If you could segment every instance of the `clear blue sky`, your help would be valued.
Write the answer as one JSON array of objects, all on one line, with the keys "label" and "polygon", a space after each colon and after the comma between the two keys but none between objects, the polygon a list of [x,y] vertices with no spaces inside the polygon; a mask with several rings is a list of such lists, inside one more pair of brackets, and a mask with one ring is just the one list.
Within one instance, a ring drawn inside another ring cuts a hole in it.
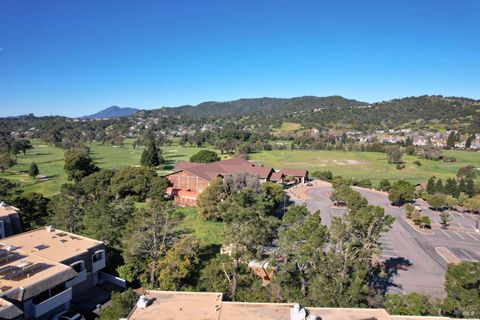
[{"label": "clear blue sky", "polygon": [[37,115],[56,114],[75,116],[89,114],[112,105],[152,109],[158,107],[197,103],[208,100],[222,101],[244,97],[288,97],[306,95],[340,95],[370,102],[413,95],[438,94],[480,98],[480,0],[443,1],[439,0],[317,1],[248,0],[200,1],[79,0],[37,1],[0,0],[0,116],[33,113]]}]

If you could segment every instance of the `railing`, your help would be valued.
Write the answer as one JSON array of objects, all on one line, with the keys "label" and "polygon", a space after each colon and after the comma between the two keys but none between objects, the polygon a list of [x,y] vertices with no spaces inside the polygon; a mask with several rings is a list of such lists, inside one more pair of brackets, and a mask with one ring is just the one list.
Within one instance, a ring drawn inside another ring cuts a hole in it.
[{"label": "railing", "polygon": [[77,273],[79,274],[74,278],[69,281],[66,282],[66,284],[68,287],[72,287],[86,280],[87,276],[86,275],[86,270],[83,270]]},{"label": "railing", "polygon": [[33,312],[35,319],[50,311],[68,302],[72,299],[72,288],[68,288],[60,293],[45,300],[37,304],[33,304]]}]

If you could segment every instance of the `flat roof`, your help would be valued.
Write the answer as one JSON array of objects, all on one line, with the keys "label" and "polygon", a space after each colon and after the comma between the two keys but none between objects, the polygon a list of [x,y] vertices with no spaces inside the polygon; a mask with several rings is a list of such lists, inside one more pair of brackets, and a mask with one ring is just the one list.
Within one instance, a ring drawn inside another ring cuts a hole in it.
[{"label": "flat roof", "polygon": [[61,262],[84,253],[93,248],[99,246],[102,242],[80,236],[60,230],[54,230],[50,232],[46,228],[42,228],[31,231],[22,233],[2,239],[0,239],[0,244],[7,246],[12,245],[22,252],[28,255],[32,254],[41,257],[57,262]]},{"label": "flat roof", "polygon": [[31,254],[27,254],[19,249],[8,248],[6,245],[0,245],[0,296],[6,297],[17,300],[25,300],[42,292],[48,288],[64,282],[75,277],[78,274],[71,268],[58,262],[49,260],[42,257]]},{"label": "flat roof", "polygon": [[212,320],[218,320],[219,308],[222,302],[222,293],[185,292],[163,291],[148,291],[144,294],[152,303],[148,307],[143,309],[135,307],[129,318],[131,320],[148,319],[157,320],[167,320],[182,319],[187,320],[191,319]]},{"label": "flat roof", "polygon": [[15,207],[7,205],[3,204],[5,203],[0,203],[0,217],[5,216],[9,216],[9,215],[18,213],[19,209]]},{"label": "flat roof", "polygon": [[[150,305],[143,309],[135,307],[127,319],[132,320],[171,320],[175,319],[196,320],[290,320],[290,310],[294,304],[282,303],[251,303],[222,301],[223,293],[191,292],[159,291],[150,290],[143,294],[151,301]],[[389,315],[385,309],[353,308],[306,308],[308,315],[315,315],[319,317],[323,320],[363,320],[367,319],[384,320],[431,320],[450,319],[442,317],[400,316],[395,316]]]}]

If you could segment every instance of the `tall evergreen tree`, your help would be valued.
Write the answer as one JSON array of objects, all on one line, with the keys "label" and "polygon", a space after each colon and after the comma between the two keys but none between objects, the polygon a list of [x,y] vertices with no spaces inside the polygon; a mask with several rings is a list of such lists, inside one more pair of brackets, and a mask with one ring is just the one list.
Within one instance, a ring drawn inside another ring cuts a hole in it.
[{"label": "tall evergreen tree", "polygon": [[149,139],[145,149],[143,151],[140,162],[142,166],[147,166],[154,167],[159,165],[160,164],[159,153],[155,142],[153,139]]},{"label": "tall evergreen tree", "polygon": [[448,178],[446,181],[445,186],[445,190],[446,194],[457,197],[459,193],[456,179],[452,178]]},{"label": "tall evergreen tree", "polygon": [[469,197],[473,197],[475,194],[475,190],[474,183],[473,179],[467,179],[466,182],[465,192]]},{"label": "tall evergreen tree", "polygon": [[435,178],[434,176],[430,178],[429,177],[426,188],[427,192],[427,193],[431,194],[435,193],[436,189],[435,188]]},{"label": "tall evergreen tree", "polygon": [[39,169],[36,163],[34,162],[32,162],[29,168],[28,175],[34,179],[38,176],[39,172]]},{"label": "tall evergreen tree", "polygon": [[435,187],[435,192],[440,193],[444,193],[445,191],[445,189],[442,179],[438,179],[436,182]]}]

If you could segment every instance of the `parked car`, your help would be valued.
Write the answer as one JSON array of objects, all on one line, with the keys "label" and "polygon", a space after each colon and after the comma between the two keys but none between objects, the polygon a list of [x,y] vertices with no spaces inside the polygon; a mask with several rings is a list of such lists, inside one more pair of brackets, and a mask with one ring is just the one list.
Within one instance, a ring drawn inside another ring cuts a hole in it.
[{"label": "parked car", "polygon": [[85,320],[85,317],[81,314],[77,312],[71,311],[64,311],[52,317],[52,320]]},{"label": "parked car", "polygon": [[414,209],[420,212],[422,211],[422,207],[418,204],[415,204],[414,207]]}]

